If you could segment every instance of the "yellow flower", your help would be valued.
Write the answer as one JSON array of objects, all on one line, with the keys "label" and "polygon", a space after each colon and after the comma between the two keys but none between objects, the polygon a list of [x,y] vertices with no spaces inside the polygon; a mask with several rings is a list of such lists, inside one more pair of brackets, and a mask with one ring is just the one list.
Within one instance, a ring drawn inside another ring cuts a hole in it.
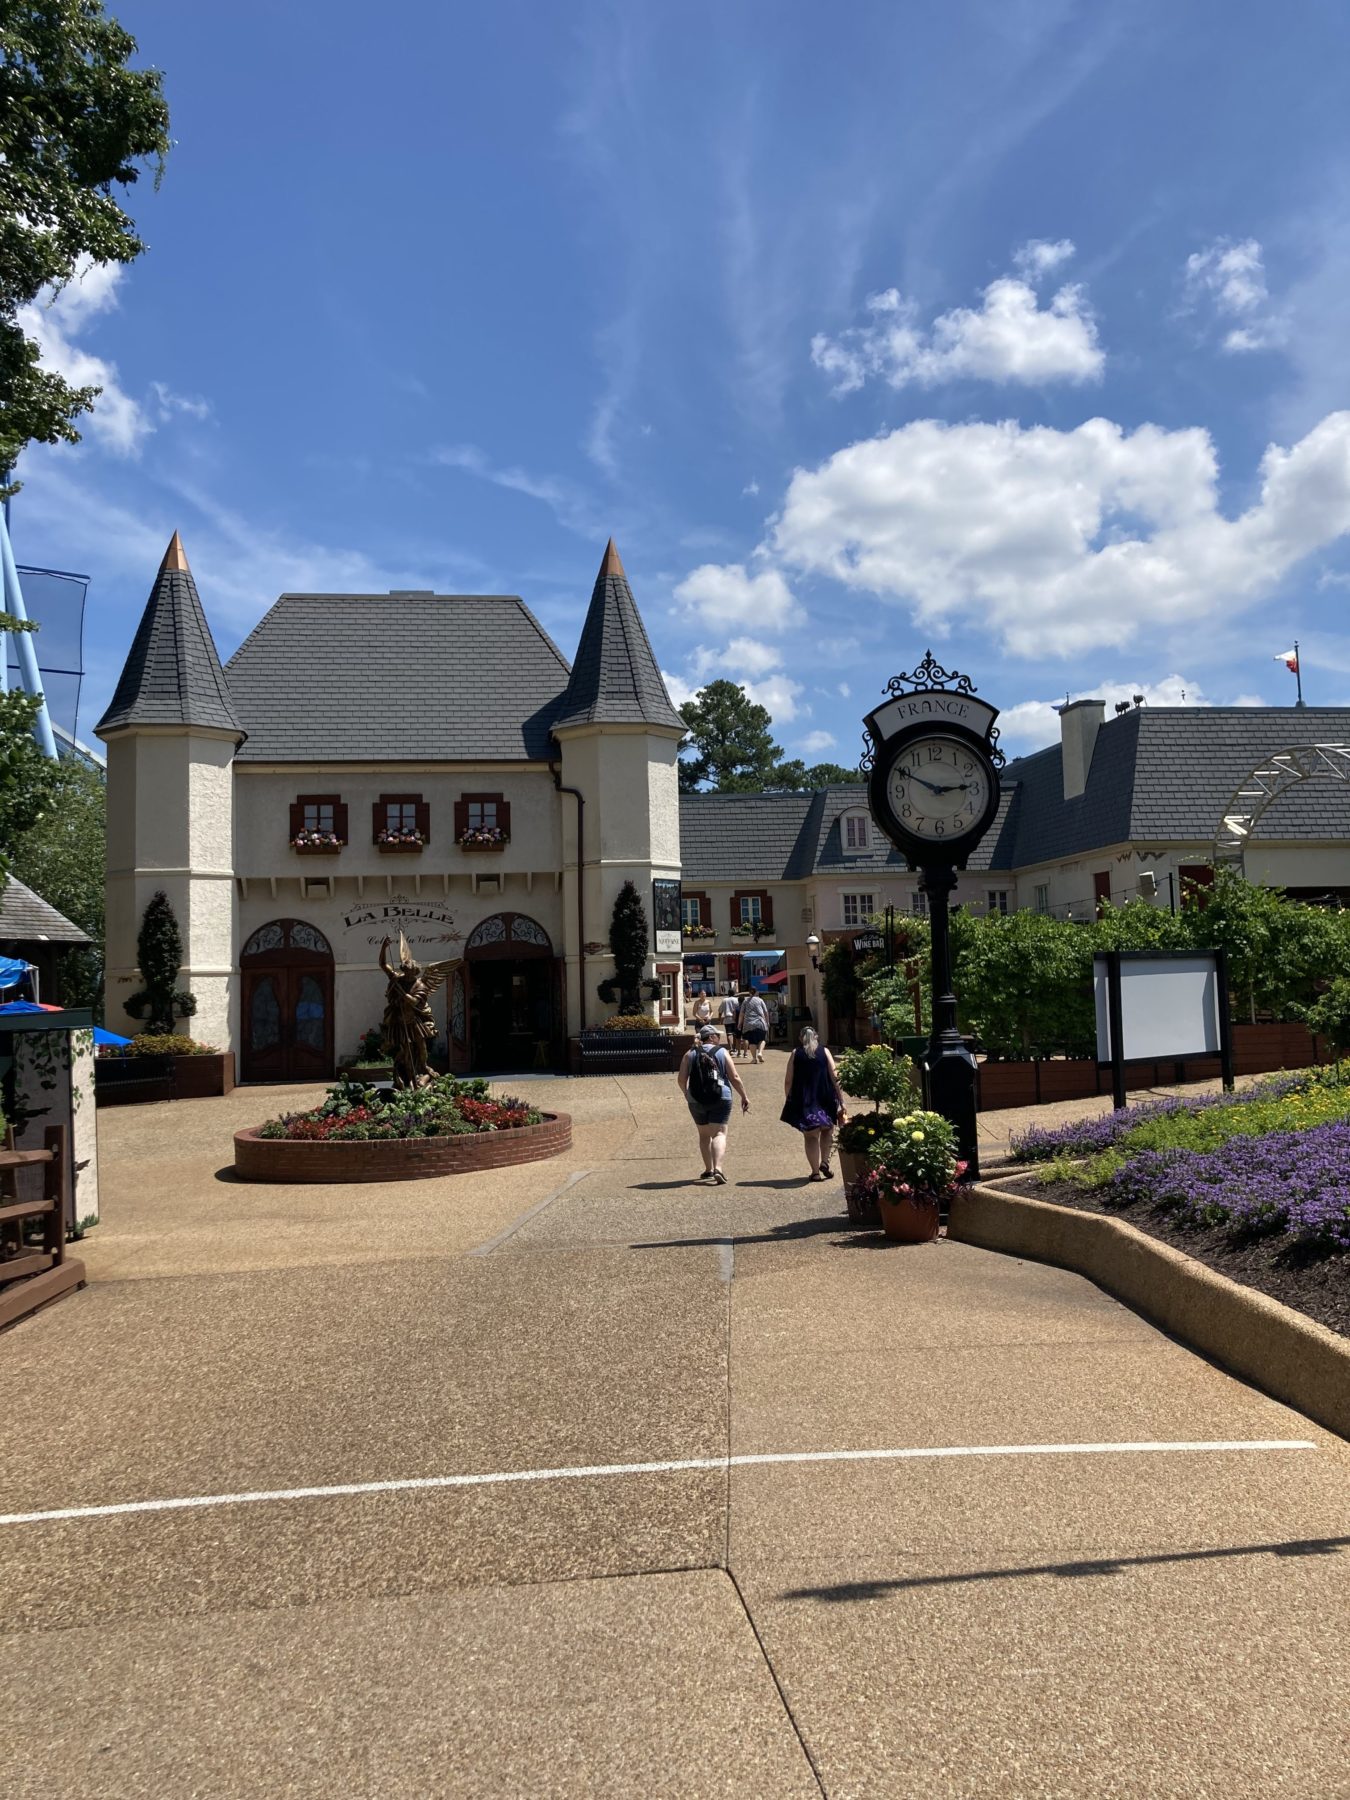
[{"label": "yellow flower", "polygon": [[915,1130],[911,1132],[911,1138],[913,1141],[920,1142],[924,1141],[925,1134],[919,1130]]}]

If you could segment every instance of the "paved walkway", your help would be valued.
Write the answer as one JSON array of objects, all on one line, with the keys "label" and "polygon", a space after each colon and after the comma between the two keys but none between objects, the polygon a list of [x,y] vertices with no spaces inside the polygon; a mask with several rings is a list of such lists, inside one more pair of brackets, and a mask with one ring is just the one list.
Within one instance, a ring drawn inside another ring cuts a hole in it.
[{"label": "paved walkway", "polygon": [[271,1090],[101,1115],[106,1220],[83,1245],[92,1287],[0,1338],[0,1515],[71,1514],[0,1525],[0,1627],[9,1697],[0,1782],[8,1796],[360,1795],[1339,1796],[1350,1794],[1350,1447],[1188,1353],[1076,1276],[950,1243],[906,1249],[842,1229],[839,1189],[807,1186],[796,1140],[777,1122],[782,1063],[746,1070],[755,1111],[734,1126],[727,1188],[698,1188],[695,1138],[670,1077],[529,1083],[530,1098],[574,1112],[572,1154],[497,1176],[370,1188],[254,1188],[228,1179],[229,1131],[308,1095]]}]

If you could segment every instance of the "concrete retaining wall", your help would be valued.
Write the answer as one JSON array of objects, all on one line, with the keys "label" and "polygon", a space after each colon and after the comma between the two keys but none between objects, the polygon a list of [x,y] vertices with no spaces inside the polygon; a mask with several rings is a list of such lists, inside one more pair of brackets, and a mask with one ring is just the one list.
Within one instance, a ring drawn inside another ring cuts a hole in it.
[{"label": "concrete retaining wall", "polygon": [[950,1208],[949,1236],[983,1248],[1056,1264],[1082,1274],[1196,1350],[1333,1431],[1350,1439],[1350,1341],[1266,1296],[1234,1282],[1121,1220],[1002,1192],[986,1182],[963,1190]]}]

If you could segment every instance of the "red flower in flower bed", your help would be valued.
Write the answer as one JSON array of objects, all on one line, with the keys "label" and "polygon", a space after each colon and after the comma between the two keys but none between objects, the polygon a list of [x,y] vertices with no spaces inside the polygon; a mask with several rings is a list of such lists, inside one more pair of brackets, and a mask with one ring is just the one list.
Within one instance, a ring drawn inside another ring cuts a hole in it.
[{"label": "red flower in flower bed", "polygon": [[465,1098],[459,1102],[460,1115],[478,1131],[509,1129],[529,1123],[529,1109],[515,1103]]}]

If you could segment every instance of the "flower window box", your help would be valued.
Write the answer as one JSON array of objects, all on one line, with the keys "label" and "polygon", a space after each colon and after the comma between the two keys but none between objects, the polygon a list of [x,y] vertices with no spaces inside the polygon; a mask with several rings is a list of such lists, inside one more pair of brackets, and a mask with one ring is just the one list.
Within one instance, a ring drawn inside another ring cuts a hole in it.
[{"label": "flower window box", "polygon": [[491,852],[503,850],[510,841],[510,805],[500,793],[488,794],[463,794],[455,803],[454,831],[455,841],[460,849],[467,852]]},{"label": "flower window box", "polygon": [[300,795],[289,807],[289,843],[294,852],[303,855],[337,855],[348,842],[348,808],[337,795]]},{"label": "flower window box", "polygon": [[773,929],[762,926],[757,930],[751,922],[734,925],[730,928],[730,937],[742,941],[752,941],[759,944],[772,944],[776,942],[776,933]]},{"label": "flower window box", "polygon": [[430,840],[430,807],[420,794],[381,794],[372,807],[372,841],[379,854],[420,854]]},{"label": "flower window box", "polygon": [[686,924],[682,929],[683,938],[687,941],[696,942],[709,942],[715,940],[717,934],[714,926],[702,924],[694,925]]}]

